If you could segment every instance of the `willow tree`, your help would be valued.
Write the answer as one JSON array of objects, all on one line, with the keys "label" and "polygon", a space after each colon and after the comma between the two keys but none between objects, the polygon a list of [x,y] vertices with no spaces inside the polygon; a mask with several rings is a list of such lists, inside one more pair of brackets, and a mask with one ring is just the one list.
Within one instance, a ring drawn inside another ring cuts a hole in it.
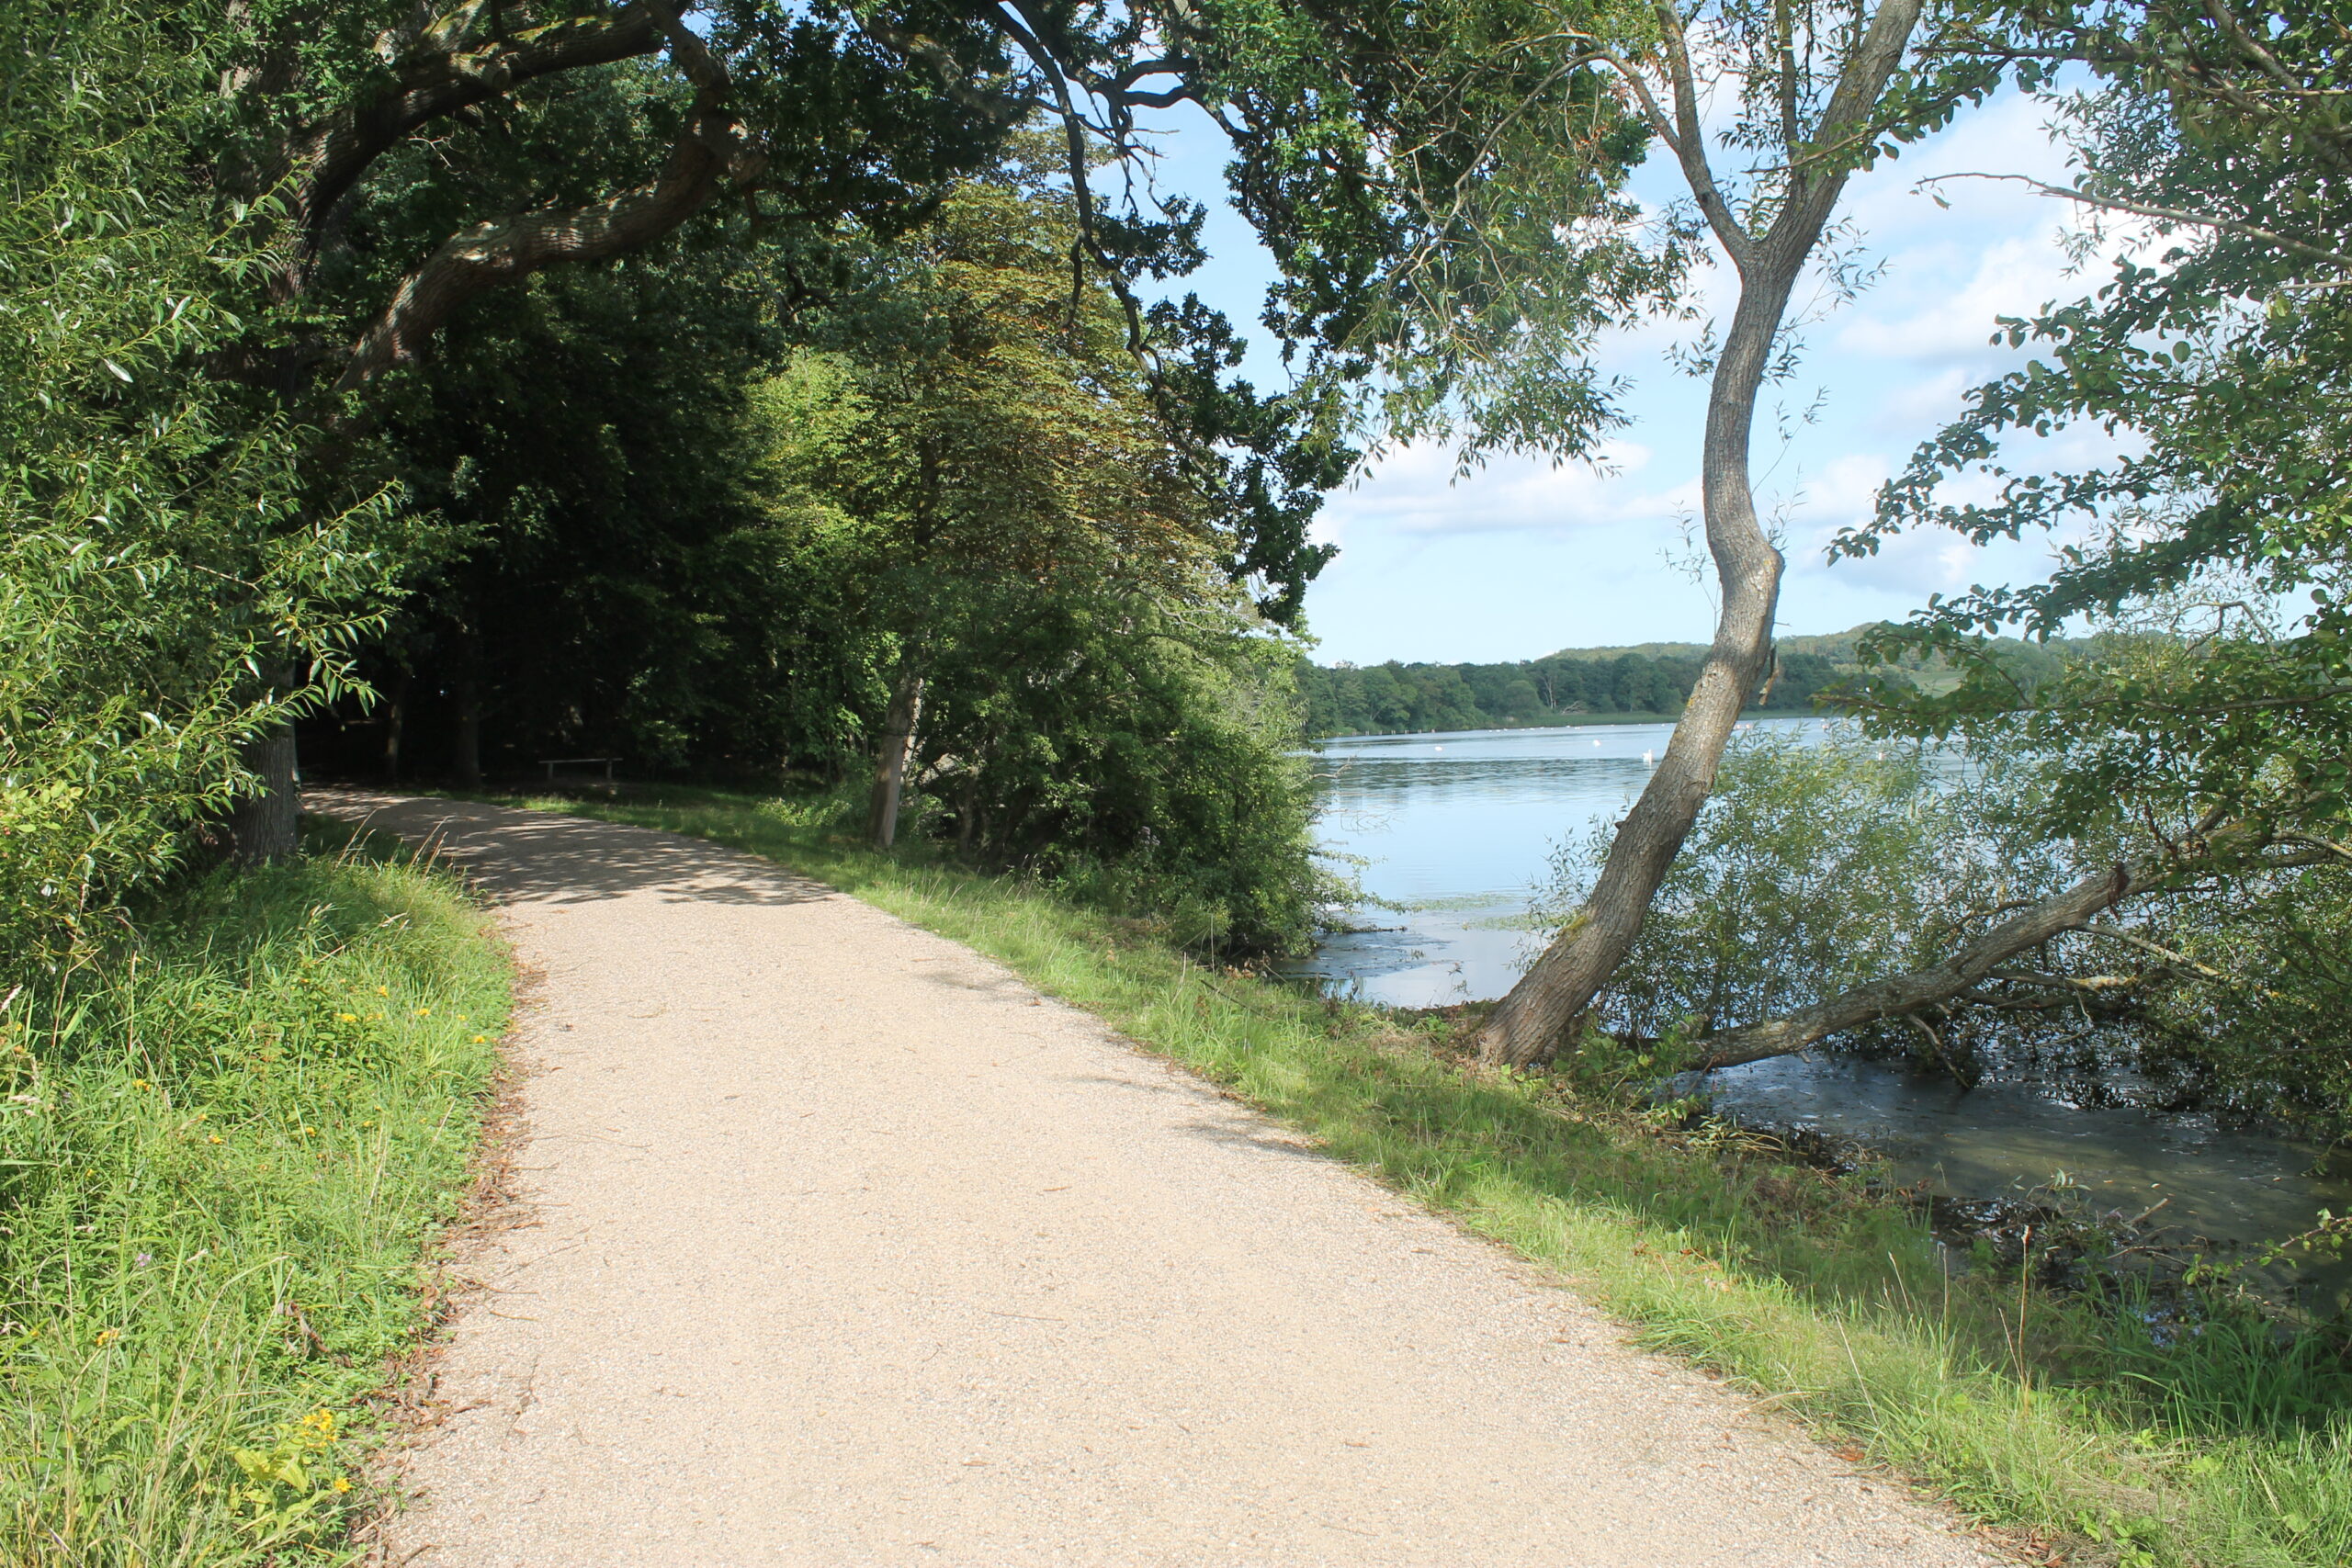
[{"label": "willow tree", "polygon": [[[1220,0],[1178,33],[1214,58],[1215,101],[1241,151],[1238,189],[1286,270],[1277,307],[1292,333],[1320,343],[1327,369],[1363,383],[1387,434],[1458,440],[1466,463],[1502,449],[1582,459],[1623,423],[1622,387],[1600,373],[1592,353],[1602,333],[1654,312],[1699,313],[1696,264],[1710,248],[1731,293],[1700,339],[1711,387],[1701,464],[1705,535],[1721,589],[1718,627],[1665,757],[1623,824],[1584,908],[1499,1006],[1482,1033],[1481,1055],[1494,1064],[1528,1065],[1561,1047],[1623,956],[1709,792],[1736,717],[1769,681],[1782,558],[1756,512],[1749,453],[1759,392],[1792,354],[1791,299],[1810,268],[1840,277],[1840,202],[1849,179],[1991,88],[1996,63],[1949,56],[1925,0],[1721,0],[1557,6],[1468,0],[1437,6],[1295,6]],[[1656,146],[1673,160],[1686,195],[1666,213],[1645,213],[1625,193],[1629,171]]]}]

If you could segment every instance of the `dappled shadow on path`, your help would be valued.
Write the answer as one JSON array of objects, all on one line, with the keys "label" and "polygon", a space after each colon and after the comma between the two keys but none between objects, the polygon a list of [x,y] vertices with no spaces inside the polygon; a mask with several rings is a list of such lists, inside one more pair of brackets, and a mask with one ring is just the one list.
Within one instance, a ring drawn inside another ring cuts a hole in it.
[{"label": "dappled shadow on path", "polygon": [[[1222,1114],[1171,1123],[1171,1129],[1183,1135],[1226,1145],[1321,1163],[1334,1158],[1324,1146],[1230,1103],[1217,1108]],[[1079,1073],[1061,1076],[1062,1082],[1106,1087],[1125,1091],[1197,1102],[1207,1096],[1229,1101],[1233,1098],[1212,1084],[1178,1077],[1158,1081],[1105,1074]]]},{"label": "dappled shadow on path", "polygon": [[303,809],[317,817],[402,839],[468,878],[490,897],[503,902],[586,903],[651,891],[670,901],[777,906],[808,902],[832,896],[832,889],[775,863],[684,836],[585,818],[481,803],[348,790],[306,790]]}]

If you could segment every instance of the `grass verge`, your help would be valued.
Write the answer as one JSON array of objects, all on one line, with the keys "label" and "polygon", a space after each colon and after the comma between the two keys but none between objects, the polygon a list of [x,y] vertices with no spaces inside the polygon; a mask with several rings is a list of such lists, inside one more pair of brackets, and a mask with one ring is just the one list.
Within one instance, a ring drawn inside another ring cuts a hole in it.
[{"label": "grass verge", "polygon": [[1446,1055],[1441,1026],[1328,1001],[1280,983],[1199,966],[1145,925],[1076,906],[1048,889],[858,846],[838,802],[775,800],[684,789],[618,799],[526,802],[694,835],[781,861],[980,952],[1319,1139],[1331,1154],[1566,1277],[1634,1329],[1641,1341],[1723,1374],[1811,1424],[1836,1446],[1926,1483],[2031,1560],[2217,1568],[2337,1568],[2352,1557],[2352,1379],[2313,1339],[2283,1344],[2258,1323],[2221,1320],[2165,1338],[2132,1313],[2042,1294],[1984,1268],[1954,1273],[1912,1209],[1738,1141],[1671,1137],[1662,1122],[1545,1079],[1478,1074]]},{"label": "grass verge", "polygon": [[345,1562],[351,1522],[368,1501],[356,1467],[370,1433],[365,1401],[426,1326],[419,1302],[427,1252],[461,1196],[511,997],[505,953],[451,879],[346,848],[256,873],[198,878],[139,913],[136,938],[97,964],[14,994],[0,1021],[0,1562],[72,1568]]}]

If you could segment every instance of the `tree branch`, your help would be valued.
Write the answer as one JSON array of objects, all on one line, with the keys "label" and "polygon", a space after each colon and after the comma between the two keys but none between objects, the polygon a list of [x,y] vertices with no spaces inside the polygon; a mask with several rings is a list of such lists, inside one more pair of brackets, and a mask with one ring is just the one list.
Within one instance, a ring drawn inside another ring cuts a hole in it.
[{"label": "tree branch", "polygon": [[1672,0],[1655,0],[1654,10],[1660,25],[1668,72],[1676,131],[1667,143],[1676,154],[1698,206],[1736,267],[1745,273],[1755,251],[1754,242],[1717,185],[1706,150],[1697,87],[1689,54],[1687,36]]},{"label": "tree branch", "polygon": [[356,344],[334,389],[339,392],[356,391],[417,356],[435,333],[467,302],[493,288],[558,263],[596,261],[642,246],[668,233],[700,211],[725,188],[749,188],[765,166],[765,156],[743,137],[717,89],[700,88],[663,171],[653,180],[587,207],[537,211],[485,222],[448,240],[401,284],[394,296]]},{"label": "tree branch", "polygon": [[334,114],[299,136],[290,164],[303,169],[295,207],[305,249],[314,252],[335,209],[374,161],[420,128],[467,107],[505,96],[530,80],[657,52],[664,43],[663,23],[651,5],[631,2],[610,16],[571,18],[481,41],[472,35],[485,7],[479,1],[405,40],[409,50],[393,65],[393,83],[382,95]]},{"label": "tree branch", "polygon": [[2172,885],[2185,875],[2211,870],[2256,854],[2272,840],[2268,829],[2244,820],[2218,829],[2199,854],[2186,862],[2156,861],[2119,864],[2036,905],[1935,965],[1867,985],[1779,1018],[1709,1035],[1698,1042],[1690,1070],[1711,1070],[1798,1051],[1835,1033],[1908,1013],[1965,993],[2003,968],[2008,960],[2068,931],[2081,930],[2125,898]]},{"label": "tree branch", "polygon": [[1918,188],[1955,177],[2020,183],[2042,194],[2111,211],[2222,231],[2275,245],[2307,257],[2352,270],[2352,255],[2328,250],[2267,229],[2207,214],[2105,197],[2075,187],[2060,186],[2023,175],[1963,172],[1921,179]]}]

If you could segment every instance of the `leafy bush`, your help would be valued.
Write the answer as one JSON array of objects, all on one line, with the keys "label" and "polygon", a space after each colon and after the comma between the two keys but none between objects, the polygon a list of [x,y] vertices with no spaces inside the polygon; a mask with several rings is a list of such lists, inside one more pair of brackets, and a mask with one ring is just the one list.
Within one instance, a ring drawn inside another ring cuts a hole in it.
[{"label": "leafy bush", "polygon": [[[1935,759],[1917,747],[1894,749],[1843,735],[1815,747],[1790,737],[1747,735],[1728,750],[1717,786],[1660,892],[1634,948],[1612,982],[1606,1004],[1608,1023],[1628,1034],[1654,1039],[1772,1016],[1917,964],[1934,939],[1933,925],[1952,897],[1981,881],[1986,867],[1967,852],[1978,840],[1952,796],[1937,790]],[[1598,827],[1585,841],[1564,846],[1553,858],[1553,904],[1563,915],[1578,906],[1614,835]]]},{"label": "leafy bush", "polygon": [[307,689],[263,675],[303,657],[331,683],[335,657],[383,586],[380,558],[361,538],[382,513],[379,497],[332,516],[303,502],[295,465],[299,433],[244,411],[234,389],[198,372],[202,358],[234,344],[247,325],[227,304],[270,263],[186,172],[216,68],[170,26],[170,8],[117,3],[100,7],[15,6],[0,23],[0,162],[11,196],[0,208],[0,968],[21,976],[56,960],[121,893],[172,863],[190,823],[220,811],[246,781],[239,748],[299,706]]},{"label": "leafy bush", "polygon": [[[1679,1039],[1786,1013],[1878,979],[1930,966],[2012,910],[2123,859],[2132,835],[2147,830],[2113,809],[2103,822],[2059,807],[2080,775],[2074,753],[1989,745],[1936,750],[1846,735],[1812,748],[1786,738],[1745,738],[1728,752],[1720,781],[1601,1007],[1603,1026],[1636,1040]],[[1914,1022],[1891,1019],[1853,1032],[1843,1043],[1919,1052],[1968,1073],[1996,1060],[2108,1077],[2132,1068],[2132,1093],[2163,1103],[2204,1105],[2293,1122],[2327,1140],[2352,1131],[2352,863],[2317,849],[2296,863],[2249,866],[2124,902],[2084,930],[2067,932]],[[1555,856],[1552,905],[1557,919],[1577,908],[1610,842],[1599,833]]]},{"label": "leafy bush", "polygon": [[1223,607],[1181,610],[1067,595],[1021,605],[1021,614],[976,617],[942,658],[921,745],[920,786],[933,805],[921,826],[987,859],[1039,873],[1102,908],[1155,918],[1182,944],[1217,953],[1295,950],[1311,938],[1321,884],[1311,852],[1312,789],[1295,749],[1298,722],[1286,649]]}]

